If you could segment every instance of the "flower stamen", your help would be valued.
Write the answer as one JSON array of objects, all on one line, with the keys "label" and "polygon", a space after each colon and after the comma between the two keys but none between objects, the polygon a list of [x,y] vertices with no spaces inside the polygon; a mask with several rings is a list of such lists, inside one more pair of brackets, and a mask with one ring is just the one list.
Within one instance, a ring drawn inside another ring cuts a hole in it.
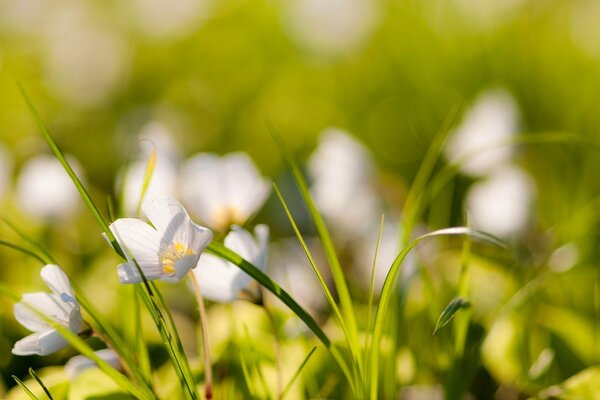
[{"label": "flower stamen", "polygon": [[187,256],[194,254],[193,250],[182,244],[178,242],[168,244],[164,243],[161,245],[159,253],[158,253],[162,268],[165,273],[170,274],[175,274],[175,263],[180,259]]}]

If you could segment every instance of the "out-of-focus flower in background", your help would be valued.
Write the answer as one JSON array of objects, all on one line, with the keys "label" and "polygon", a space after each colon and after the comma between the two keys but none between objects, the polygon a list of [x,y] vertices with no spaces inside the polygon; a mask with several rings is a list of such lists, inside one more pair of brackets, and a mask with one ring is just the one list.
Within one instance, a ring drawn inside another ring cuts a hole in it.
[{"label": "out-of-focus flower in background", "polygon": [[47,286],[51,289],[52,293],[41,292],[27,293],[22,296],[22,300],[14,306],[14,315],[18,322],[34,333],[15,343],[12,353],[16,355],[47,355],[66,347],[68,343],[55,328],[38,313],[42,314],[77,334],[83,330],[84,324],[81,314],[79,305],[75,297],[68,278],[58,265],[48,264],[42,268],[40,274]]},{"label": "out-of-focus flower in background", "polygon": [[499,169],[483,180],[475,184],[470,188],[465,202],[465,206],[469,221],[472,227],[500,237],[506,237],[520,233],[526,227],[529,220],[535,190],[531,178],[523,171],[517,167],[507,166]]},{"label": "out-of-focus flower in background", "polygon": [[519,130],[519,113],[518,108],[510,94],[503,90],[496,89],[484,92],[476,100],[473,106],[466,113],[459,127],[451,133],[445,150],[447,159],[452,163],[460,162],[459,167],[462,173],[473,176],[485,176],[498,167],[505,164],[511,160],[513,153],[513,148],[508,141]]},{"label": "out-of-focus flower in background", "polygon": [[180,280],[191,269],[196,267],[201,254],[212,239],[212,232],[208,229],[194,224],[190,219],[185,209],[174,199],[167,197],[158,197],[142,204],[142,210],[154,227],[141,220],[132,218],[121,218],[111,224],[110,228],[126,255],[127,262],[118,266],[118,275],[121,282],[125,284],[142,282],[143,278],[140,274],[137,267],[141,269],[148,280],[160,279],[171,282]]},{"label": "out-of-focus flower in background", "polygon": [[[251,286],[253,281],[251,277],[235,265],[211,254],[203,254],[194,270],[202,295],[206,298],[216,302],[227,303],[240,299],[254,299],[258,297]],[[248,231],[234,225],[224,241],[224,245],[235,252],[261,270],[265,271],[268,256],[269,242],[269,228],[265,225],[256,225],[254,238]]]},{"label": "out-of-focus flower in background", "polygon": [[44,31],[39,29],[47,22],[47,17],[50,11],[57,1],[50,0],[7,0],[0,3],[0,26],[14,33],[29,34],[39,34]]},{"label": "out-of-focus flower in background", "polygon": [[244,153],[239,152],[228,154],[222,157],[209,153],[197,154],[186,161],[181,169],[180,180],[182,199],[187,208],[210,228],[220,231],[224,231],[232,225],[242,225],[256,212],[261,208],[271,191],[271,185],[269,180],[262,177],[250,158]]},{"label": "out-of-focus flower in background", "polygon": [[327,57],[344,55],[359,48],[368,40],[370,35],[376,27],[379,19],[379,2],[375,0],[294,0],[286,4],[283,18],[285,27],[295,41],[302,47],[315,54]]},{"label": "out-of-focus flower in background", "polygon": [[318,208],[337,233],[351,237],[358,236],[375,228],[381,214],[381,203],[373,185],[375,177],[373,162],[371,155],[365,147],[346,132],[336,128],[331,128],[323,131],[318,147],[309,160],[309,172],[312,179],[311,193]]},{"label": "out-of-focus flower in background", "polygon": [[574,43],[590,55],[600,60],[600,42],[598,38],[600,34],[600,26],[598,22],[600,18],[600,3],[593,0],[584,0],[571,3],[571,33]]},{"label": "out-of-focus flower in background", "polygon": [[[79,194],[70,178],[58,160],[50,155],[41,155],[31,159],[21,168],[16,184],[17,205],[28,217],[43,220],[60,220],[74,215],[78,209],[79,201]],[[79,163],[71,157],[66,157],[70,164],[81,179]]]},{"label": "out-of-focus flower in background", "polygon": [[10,184],[13,165],[12,157],[8,150],[4,145],[0,144],[0,201],[2,201],[10,188]]},{"label": "out-of-focus flower in background", "polygon": [[159,0],[131,0],[125,3],[130,7],[131,15],[138,31],[148,38],[155,39],[176,39],[184,36],[199,28],[206,17],[211,5],[212,0],[174,0],[167,2]]},{"label": "out-of-focus flower in background", "polygon": [[68,2],[53,10],[51,21],[48,27],[45,62],[45,80],[54,93],[73,106],[81,107],[98,105],[110,100],[124,83],[128,73],[129,63],[129,52],[123,40],[114,29],[109,29],[98,22],[92,15],[92,11],[88,10],[80,3],[74,3]]},{"label": "out-of-focus flower in background", "polygon": [[177,182],[178,176],[177,169],[179,157],[177,147],[168,129],[159,122],[151,122],[143,127],[139,135],[141,150],[141,158],[131,163],[120,171],[117,185],[121,194],[121,203],[126,215],[135,215],[141,197],[147,170],[149,159],[156,158],[151,177],[145,192],[143,200],[148,201],[159,196],[174,196],[177,192]]},{"label": "out-of-focus flower in background", "polygon": [[[73,380],[84,371],[93,368],[97,368],[96,362],[89,358],[82,355],[74,356],[66,362],[64,368],[70,380]],[[107,348],[94,352],[97,356],[117,370],[121,369],[121,363],[118,354],[112,349]]]}]

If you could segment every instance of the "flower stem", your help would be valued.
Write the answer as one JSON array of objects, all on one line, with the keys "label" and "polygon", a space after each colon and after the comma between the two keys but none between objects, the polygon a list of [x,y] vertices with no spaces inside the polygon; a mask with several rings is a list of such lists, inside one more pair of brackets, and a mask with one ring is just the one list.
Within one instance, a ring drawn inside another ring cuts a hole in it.
[{"label": "flower stem", "polygon": [[195,275],[191,269],[188,274],[192,282],[198,305],[200,321],[200,329],[202,337],[202,343],[205,367],[205,396],[207,400],[212,399],[212,366],[210,352],[210,348],[207,317],[204,302],[198,282]]}]

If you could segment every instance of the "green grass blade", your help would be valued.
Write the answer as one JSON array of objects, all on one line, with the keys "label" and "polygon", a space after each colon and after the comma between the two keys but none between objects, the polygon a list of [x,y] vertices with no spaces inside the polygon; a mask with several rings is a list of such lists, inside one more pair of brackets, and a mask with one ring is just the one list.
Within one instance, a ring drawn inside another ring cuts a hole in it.
[{"label": "green grass blade", "polygon": [[452,300],[445,308],[440,315],[437,322],[432,335],[435,335],[441,328],[445,327],[459,310],[470,307],[470,302],[463,298],[457,297]]},{"label": "green grass blade", "polygon": [[0,239],[0,246],[4,246],[20,252],[24,254],[32,257],[36,259],[42,263],[42,264],[46,264],[46,260],[42,257],[32,251],[14,243]]},{"label": "green grass blade", "polygon": [[69,176],[87,206],[94,216],[109,240],[117,250],[118,248],[114,235],[110,230],[107,222],[97,207],[89,194],[64,156],[62,151],[54,139],[45,125],[41,117],[33,105],[23,87],[19,85],[19,89],[43,137],[56,158],[57,158]]},{"label": "green grass blade", "polygon": [[143,182],[142,183],[142,187],[140,192],[140,196],[138,200],[138,203],[136,207],[136,215],[139,215],[144,198],[145,195],[151,181],[153,173],[155,168],[157,157],[157,152],[156,148],[152,142],[153,149],[148,158]]},{"label": "green grass blade", "polygon": [[15,381],[20,387],[31,399],[35,400],[39,400],[38,397],[35,396],[31,390],[27,388],[27,387],[19,378],[14,375],[12,375],[13,380],[15,380]]},{"label": "green grass blade", "polygon": [[310,315],[284,290],[275,282],[269,278],[266,274],[234,252],[218,242],[213,241],[207,248],[207,252],[217,256],[236,265],[277,297],[292,311],[299,317],[321,342],[330,353],[340,368],[355,394],[356,390],[353,378],[347,363],[337,348]]},{"label": "green grass blade", "polygon": [[358,331],[357,327],[355,314],[352,301],[342,268],[335,250],[334,242],[321,215],[320,214],[311,196],[305,179],[298,165],[293,157],[287,150],[281,139],[272,128],[271,130],[272,134],[287,162],[291,171],[299,191],[305,203],[324,248],[327,260],[329,264],[335,287],[340,300],[341,310],[343,316],[349,337],[347,339],[351,346],[352,353],[360,373],[362,370],[362,363],[359,351]]},{"label": "green grass blade", "polygon": [[45,385],[41,379],[33,369],[34,368],[29,368],[29,373],[37,382],[46,394],[50,400],[53,400],[53,397],[50,392],[46,385]]},{"label": "green grass blade", "polygon": [[465,227],[454,227],[439,230],[425,234],[411,241],[400,253],[394,261],[388,272],[381,292],[379,304],[376,314],[375,323],[373,330],[373,338],[370,351],[370,361],[369,366],[370,380],[370,400],[377,400],[379,369],[379,364],[381,341],[383,334],[383,329],[385,322],[389,317],[388,312],[389,304],[393,294],[395,281],[403,261],[408,254],[417,244],[426,239],[440,236],[459,235],[468,235],[474,238],[477,238],[505,249],[505,245],[498,239],[491,235]]},{"label": "green grass blade", "polygon": [[0,217],[9,227],[14,232],[22,239],[26,242],[31,246],[42,254],[41,258],[43,258],[45,264],[57,264],[56,260],[52,256],[41,244],[32,237],[24,230],[20,227],[14,222],[5,216]]},{"label": "green grass blade", "polygon": [[283,400],[291,388],[303,369],[308,362],[311,357],[316,350],[316,347],[313,347],[312,349],[305,358],[288,383],[282,392],[280,398],[278,399]]}]

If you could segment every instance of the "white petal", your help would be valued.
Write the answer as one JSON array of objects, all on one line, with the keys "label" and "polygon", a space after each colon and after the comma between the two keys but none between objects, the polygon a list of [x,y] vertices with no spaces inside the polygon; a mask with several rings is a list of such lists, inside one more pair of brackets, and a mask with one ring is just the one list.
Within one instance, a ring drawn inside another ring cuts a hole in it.
[{"label": "white petal", "polygon": [[224,177],[223,185],[225,186],[226,202],[239,213],[241,220],[235,222],[241,224],[261,207],[270,192],[270,182],[262,178],[259,172],[247,154],[239,152],[224,156],[222,165]]},{"label": "white petal", "polygon": [[123,218],[117,220],[110,225],[110,229],[114,234],[118,242],[123,248],[129,260],[135,259],[144,270],[148,269],[148,273],[152,271],[160,270],[158,254],[160,246],[160,237],[159,233],[146,223],[140,220],[131,218]]},{"label": "white petal", "polygon": [[[64,368],[71,380],[75,379],[79,374],[88,369],[97,366],[96,362],[82,355],[74,356],[65,364]],[[98,357],[116,369],[120,369],[121,367],[118,355],[113,349],[104,349],[94,352]]]},{"label": "white petal", "polygon": [[[70,315],[72,310],[79,307],[76,304],[68,302],[64,302],[59,295],[40,292],[22,294],[22,301],[15,305],[15,318],[26,327],[25,323],[29,323],[36,318],[43,319],[36,312],[36,311],[51,318],[66,327],[69,326]],[[20,318],[22,317],[26,318],[21,322]]]},{"label": "white petal", "polygon": [[57,265],[52,264],[48,264],[42,268],[40,274],[42,278],[48,287],[56,294],[60,296],[64,293],[74,299],[74,294],[70,282],[68,278],[61,268]]},{"label": "white petal", "polygon": [[194,270],[201,291],[203,296],[208,299],[217,302],[226,303],[231,302],[239,298],[240,291],[250,279],[243,271],[223,260],[215,256],[208,254],[203,254],[200,258],[198,265]]},{"label": "white petal", "polygon": [[188,237],[187,244],[188,248],[198,254],[204,251],[204,250],[213,239],[213,235],[212,231],[208,228],[202,227],[193,223],[190,223],[188,229]]},{"label": "white petal", "polygon": [[[121,283],[126,284],[130,284],[143,282],[142,276],[140,275],[137,267],[133,261],[121,264],[117,267],[117,271],[118,277]],[[149,269],[142,266],[143,265],[138,264],[142,270],[147,280],[151,280],[160,279],[164,274],[163,270],[158,265],[154,267]]]},{"label": "white petal", "polygon": [[187,160],[182,167],[181,177],[182,187],[182,197],[187,207],[205,223],[212,227],[215,226],[215,218],[220,209],[225,205],[226,199],[223,190],[223,186],[224,178],[221,172],[221,158],[215,154],[209,153],[200,153]]},{"label": "white petal", "polygon": [[42,333],[43,332],[36,332],[16,342],[12,350],[13,354],[21,356],[35,355],[40,353],[39,339]]},{"label": "white petal", "polygon": [[142,210],[157,230],[161,238],[161,242],[165,243],[186,242],[187,240],[185,232],[187,231],[190,220],[186,211],[180,203],[169,197],[160,196],[142,204]]},{"label": "white petal", "polygon": [[253,263],[258,253],[258,246],[253,236],[244,229],[234,225],[224,241],[224,245],[238,254],[243,258]]},{"label": "white petal", "polygon": [[175,273],[171,276],[167,276],[163,277],[163,280],[168,281],[178,281],[186,275],[188,271],[197,266],[201,254],[192,254],[194,255],[186,256],[181,258],[175,262]]},{"label": "white petal", "polygon": [[58,331],[54,330],[50,330],[45,332],[40,335],[39,340],[40,352],[37,354],[44,356],[55,352],[67,346],[68,346],[68,342],[62,337]]},{"label": "white petal", "polygon": [[51,325],[45,321],[25,304],[21,302],[15,304],[13,309],[15,318],[20,324],[31,331],[36,332],[51,329]]},{"label": "white petal", "polygon": [[255,266],[256,266],[264,272],[266,269],[268,259],[269,243],[269,229],[267,225],[262,224],[256,226],[254,230],[258,245],[259,251]]}]

